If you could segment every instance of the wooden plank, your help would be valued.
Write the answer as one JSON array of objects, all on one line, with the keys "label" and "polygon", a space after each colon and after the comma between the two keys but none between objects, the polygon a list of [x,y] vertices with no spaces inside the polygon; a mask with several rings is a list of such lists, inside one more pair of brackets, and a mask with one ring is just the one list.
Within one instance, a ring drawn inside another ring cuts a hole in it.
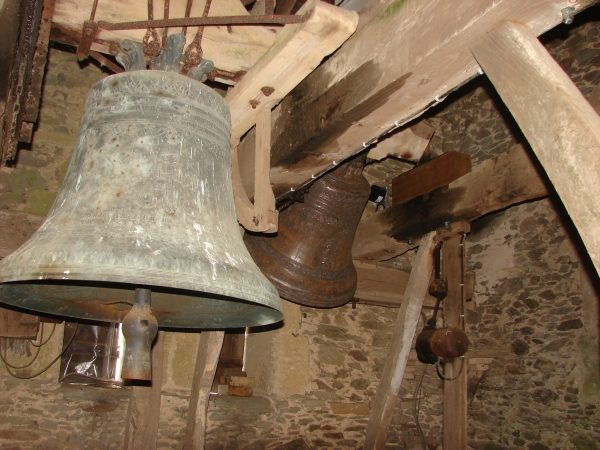
[{"label": "wooden plank", "polygon": [[24,313],[4,308],[0,308],[0,337],[27,339],[36,339],[38,332],[40,320],[38,316]]},{"label": "wooden plank", "polygon": [[242,368],[244,355],[245,341],[245,332],[237,332],[233,333],[229,332],[225,334],[221,351],[218,362],[220,367],[237,367]]},{"label": "wooden plank", "polygon": [[404,295],[404,299],[399,311],[394,328],[389,356],[386,360],[382,377],[378,387],[374,402],[372,407],[366,434],[364,449],[382,449],[385,444],[388,429],[400,389],[423,303],[427,293],[433,268],[433,256],[435,231],[423,237],[416,256]]},{"label": "wooden plank", "polygon": [[164,337],[163,332],[159,330],[157,337],[152,349],[152,377],[151,386],[143,386],[137,385],[132,387],[126,421],[125,437],[123,448],[126,450],[153,450],[157,448],[157,440],[163,378],[163,359]]},{"label": "wooden plank", "polygon": [[258,106],[267,103],[275,105],[317,67],[324,57],[337,49],[356,29],[358,18],[356,13],[338,8],[317,0],[311,0],[304,4],[297,14],[306,14],[310,17],[303,23],[286,25],[278,35],[273,45],[258,61],[237,85],[229,90],[225,98],[230,108],[232,120],[232,142],[237,142],[256,122],[257,110]]},{"label": "wooden plank", "polygon": [[[275,39],[277,29],[259,26],[246,26],[216,27],[205,27],[202,43],[204,57],[214,61],[217,68],[233,72],[248,71],[271,46]],[[93,0],[57,0],[53,20],[53,30],[51,38],[72,45],[77,45],[80,39],[83,22],[89,19]],[[147,19],[147,4],[138,0],[99,0],[96,19],[115,22]],[[98,36],[99,42],[91,46],[93,50],[109,53],[109,43],[129,39],[141,42],[146,30],[129,30],[127,31],[101,31]],[[211,3],[209,16],[240,15],[249,14],[239,0],[219,0]],[[172,18],[184,17],[186,1],[170,1],[170,16]],[[197,0],[192,3],[191,17],[202,17],[205,1]],[[163,17],[163,0],[154,0],[154,17],[158,19]],[[196,32],[196,28],[189,28],[187,34],[187,43],[191,42]],[[181,33],[181,28],[173,28],[170,33]]]},{"label": "wooden plank", "polygon": [[535,33],[521,23],[504,23],[473,45],[473,53],[516,120],[538,158],[565,206],[583,241],[598,272],[600,272],[600,202],[593,192],[600,184],[600,118],[571,80],[537,39]]},{"label": "wooden plank", "polygon": [[192,387],[189,404],[185,439],[184,440],[184,450],[199,450],[203,449],[205,444],[206,422],[206,418],[209,396],[223,343],[224,335],[224,331],[203,331],[200,336],[196,358],[196,362]]},{"label": "wooden plank", "polygon": [[415,198],[431,192],[438,188],[446,186],[471,171],[471,159],[469,155],[455,151],[449,151],[439,156],[395,177],[392,181],[392,206],[402,204]]},{"label": "wooden plank", "polygon": [[362,303],[374,302],[380,304],[389,304],[395,306],[401,305],[404,294],[409,278],[409,273],[390,267],[386,267],[370,263],[355,261],[354,263],[357,273],[357,288],[354,297]]},{"label": "wooden plank", "polygon": [[[467,364],[464,358],[455,358],[443,364],[444,370],[443,401],[443,417],[442,421],[443,435],[443,449],[448,450],[467,450]],[[462,237],[457,235],[444,241],[442,245],[442,262],[444,277],[448,287],[448,291],[443,303],[443,312],[444,326],[464,328],[464,300],[461,289],[462,277],[462,271],[463,245],[461,241]]]},{"label": "wooden plank", "polygon": [[477,75],[479,68],[469,50],[471,43],[503,21],[513,19],[527,25],[538,35],[559,24],[562,20],[561,8],[572,5],[576,12],[592,3],[596,0],[476,0],[465,2],[450,2],[446,0],[386,0],[363,12],[357,33],[283,101],[274,126],[271,178],[277,198],[309,180],[315,175],[331,167],[334,160],[338,162],[362,149],[363,145],[390,129],[407,123],[444,99],[447,94]]},{"label": "wooden plank", "polygon": [[429,147],[430,141],[434,133],[434,128],[423,121],[421,121],[414,125],[393,133],[376,143],[368,153],[368,159],[381,160],[389,156],[393,156],[399,158],[410,161],[418,162]]},{"label": "wooden plank", "polygon": [[506,208],[514,204],[544,197],[548,195],[545,183],[522,146],[516,145],[509,152],[487,160],[475,166],[471,172],[451,184],[447,190],[434,194],[427,200],[415,199],[405,204],[389,208],[370,217],[359,224],[353,246],[353,259],[377,259],[381,257],[389,258],[402,253],[415,245],[402,241],[412,237],[417,237],[427,231],[443,227],[445,222],[462,220],[470,222],[486,214]]}]

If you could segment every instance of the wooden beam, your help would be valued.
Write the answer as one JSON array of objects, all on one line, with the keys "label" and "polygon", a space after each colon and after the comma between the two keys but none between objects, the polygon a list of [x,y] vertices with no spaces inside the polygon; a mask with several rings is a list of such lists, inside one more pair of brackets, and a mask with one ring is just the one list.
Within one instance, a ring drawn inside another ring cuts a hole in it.
[{"label": "wooden beam", "polygon": [[[467,450],[467,365],[465,358],[455,358],[444,363],[443,408],[443,450]],[[443,312],[444,326],[464,329],[464,296],[461,288],[463,264],[463,247],[461,235],[455,235],[442,242],[442,264],[444,275],[448,290],[443,302]]]},{"label": "wooden beam", "polygon": [[[246,26],[216,27],[205,27],[202,42],[204,57],[214,61],[216,67],[232,72],[248,71],[271,46],[276,38],[276,28],[257,26]],[[81,36],[83,22],[89,19],[93,0],[56,0],[51,39],[71,45],[77,46]],[[147,4],[138,0],[105,0],[99,2],[95,19],[116,22],[147,19]],[[141,42],[146,30],[130,30],[126,31],[101,31],[96,42],[91,49],[104,53],[110,53],[109,43],[130,39]],[[249,14],[239,0],[220,0],[211,3],[209,16],[240,15]],[[186,1],[170,1],[170,18],[179,18],[184,17]],[[191,17],[202,17],[205,1],[199,0],[192,3]],[[158,19],[162,18],[163,0],[154,0],[154,17]],[[195,34],[195,28],[189,28],[187,34],[187,43],[191,42]],[[172,28],[170,33],[180,33],[182,28]]]},{"label": "wooden beam", "polygon": [[185,439],[184,440],[184,450],[200,450],[204,448],[206,435],[206,417],[210,392],[212,386],[219,357],[223,343],[224,337],[224,331],[205,331],[200,334],[196,359],[192,388],[190,396]]},{"label": "wooden beam", "polygon": [[548,195],[545,183],[522,146],[516,145],[509,152],[487,160],[475,166],[471,172],[450,184],[448,189],[432,195],[427,200],[415,199],[407,203],[386,209],[364,220],[359,224],[353,246],[353,259],[369,259],[390,258],[411,248],[415,245],[404,241],[410,238],[414,238],[430,230],[441,228],[445,223],[461,220],[469,222],[489,213],[500,210],[521,202],[542,198]]},{"label": "wooden beam", "polygon": [[395,323],[389,355],[386,360],[382,377],[378,387],[371,411],[367,428],[364,450],[383,449],[387,436],[387,432],[392,416],[410,353],[423,302],[427,294],[433,267],[433,256],[435,231],[423,237],[416,256],[404,295],[404,299],[401,306]]},{"label": "wooden beam", "polygon": [[157,448],[157,440],[160,411],[161,397],[163,374],[163,364],[164,332],[159,330],[157,337],[152,349],[152,377],[151,386],[142,386],[138,385],[132,386],[126,421],[125,437],[123,446],[124,450],[153,450]]},{"label": "wooden beam", "polygon": [[395,177],[392,181],[392,206],[396,206],[445,186],[456,180],[471,171],[471,157],[467,154],[454,151],[449,151],[439,156]]},{"label": "wooden beam", "polygon": [[20,312],[4,308],[0,308],[0,337],[16,338],[23,339],[36,339],[38,334],[40,320],[38,316]]},{"label": "wooden beam", "polygon": [[230,108],[232,120],[232,142],[237,142],[256,122],[259,107],[266,103],[274,106],[319,65],[323,58],[337,49],[356,29],[358,18],[356,12],[344,10],[317,0],[311,0],[304,4],[297,14],[310,16],[304,23],[286,25],[278,35],[273,45],[257,62],[241,81],[228,91],[225,98]]},{"label": "wooden beam", "polygon": [[554,60],[529,28],[519,23],[504,23],[475,43],[472,48],[473,53],[516,120],[538,158],[565,206],[583,241],[598,272],[600,272],[600,200],[593,193],[600,184],[600,118],[568,76]]},{"label": "wooden beam", "polygon": [[570,5],[577,11],[591,4],[596,0],[478,0],[458,2],[443,0],[386,0],[381,2],[373,1],[371,7],[362,12],[358,30],[341,49],[317,69],[282,102],[274,127],[271,176],[276,198],[310,180],[312,176],[330,168],[334,160],[338,162],[355,153],[384,132],[407,123],[444,99],[446,95],[477,75],[479,67],[470,52],[470,44],[503,21],[513,19],[529,26],[538,35],[562,22],[561,9]]},{"label": "wooden beam", "polygon": [[405,128],[397,132],[392,133],[385,138],[377,142],[368,153],[368,158],[376,160],[381,160],[389,156],[392,156],[414,162],[418,162],[429,148],[430,141],[434,133],[434,129],[423,120],[413,126]]},{"label": "wooden beam", "polygon": [[357,272],[357,287],[354,298],[359,300],[360,303],[399,306],[401,305],[404,294],[409,278],[409,273],[403,271],[395,268],[382,266],[371,263],[359,261],[353,261]]}]

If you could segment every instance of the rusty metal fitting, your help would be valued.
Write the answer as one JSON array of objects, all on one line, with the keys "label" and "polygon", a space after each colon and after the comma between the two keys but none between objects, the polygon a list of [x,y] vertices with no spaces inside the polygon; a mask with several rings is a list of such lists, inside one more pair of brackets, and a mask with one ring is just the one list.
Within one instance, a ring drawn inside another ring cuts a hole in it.
[{"label": "rusty metal fitting", "polygon": [[442,299],[446,297],[447,293],[447,284],[444,280],[438,279],[434,279],[431,283],[428,290],[429,294],[434,297],[438,299]]},{"label": "rusty metal fitting", "polygon": [[151,57],[151,58],[159,56],[162,50],[162,42],[158,35],[157,31],[153,28],[149,28],[143,38],[144,53],[147,57]]}]

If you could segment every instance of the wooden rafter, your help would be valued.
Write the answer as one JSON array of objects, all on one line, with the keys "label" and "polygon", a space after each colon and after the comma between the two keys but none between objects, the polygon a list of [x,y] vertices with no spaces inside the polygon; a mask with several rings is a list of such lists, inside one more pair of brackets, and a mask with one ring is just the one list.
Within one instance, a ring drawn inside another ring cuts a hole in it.
[{"label": "wooden rafter", "polygon": [[473,52],[525,135],[565,206],[583,241],[598,272],[600,273],[600,202],[597,195],[590,195],[590,190],[600,185],[600,118],[569,77],[554,60],[529,28],[519,23],[504,23],[473,45]]}]

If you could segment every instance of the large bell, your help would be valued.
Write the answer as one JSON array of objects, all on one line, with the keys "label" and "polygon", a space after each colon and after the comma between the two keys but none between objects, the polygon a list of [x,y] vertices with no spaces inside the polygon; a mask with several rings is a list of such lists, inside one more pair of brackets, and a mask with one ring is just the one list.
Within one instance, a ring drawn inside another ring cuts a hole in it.
[{"label": "large bell", "polygon": [[283,298],[299,304],[316,307],[335,307],[347,303],[353,296],[356,290],[357,279],[356,270],[352,261],[351,250],[355,232],[370,192],[369,184],[361,174],[365,159],[357,158],[324,176],[313,184],[302,203],[295,203],[279,214],[278,236],[252,235],[248,234],[243,238],[255,262],[274,284]]},{"label": "large bell", "polygon": [[280,299],[275,289],[257,268],[244,246],[235,216],[230,171],[230,122],[228,108],[219,95],[199,82],[172,72],[134,71],[108,77],[97,84],[89,95],[78,141],[62,188],[45,222],[29,241],[0,263],[0,301],[14,306],[56,315],[120,323],[135,302],[141,312],[148,306],[151,291],[151,309],[160,327],[211,329],[267,325],[282,320]]}]

